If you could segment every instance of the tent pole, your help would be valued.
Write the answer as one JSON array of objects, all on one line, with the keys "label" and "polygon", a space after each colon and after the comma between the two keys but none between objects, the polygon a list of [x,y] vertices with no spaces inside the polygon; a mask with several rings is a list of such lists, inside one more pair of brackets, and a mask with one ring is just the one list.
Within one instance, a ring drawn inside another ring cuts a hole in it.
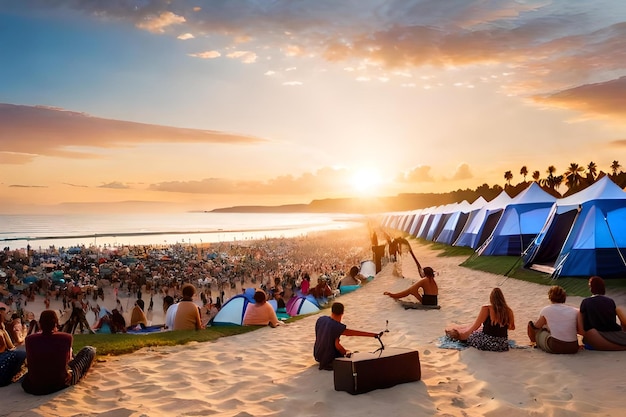
[{"label": "tent pole", "polygon": [[615,239],[609,224],[606,216],[603,216],[605,222],[607,226],[607,228],[611,237],[615,247],[621,259],[623,264],[626,266],[626,261]]}]

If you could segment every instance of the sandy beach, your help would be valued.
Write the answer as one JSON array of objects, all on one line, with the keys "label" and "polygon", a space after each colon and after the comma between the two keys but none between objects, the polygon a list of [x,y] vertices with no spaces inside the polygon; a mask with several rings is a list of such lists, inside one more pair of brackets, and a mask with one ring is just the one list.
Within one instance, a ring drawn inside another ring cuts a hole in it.
[{"label": "sandy beach", "polygon": [[[504,416],[622,416],[626,383],[623,377],[624,352],[582,351],[575,355],[552,355],[528,347],[526,323],[537,318],[540,309],[548,303],[547,287],[459,267],[462,258],[443,258],[427,247],[412,242],[414,251],[423,266],[433,266],[440,289],[440,310],[406,310],[397,302],[383,295],[383,291],[397,291],[410,285],[418,276],[415,264],[407,257],[402,260],[403,278],[394,274],[394,264],[386,264],[374,280],[362,288],[339,298],[346,306],[344,321],[350,328],[375,332],[384,330],[387,320],[389,332],[383,336],[384,346],[416,349],[420,353],[422,380],[355,396],[334,390],[333,373],[319,370],[312,356],[316,315],[273,329],[269,328],[221,339],[213,343],[194,343],[182,346],[147,349],[117,357],[99,357],[92,370],[80,384],[54,394],[38,397],[24,393],[19,383],[1,388],[0,415],[5,416],[266,416]],[[448,324],[471,324],[494,286],[500,286],[515,314],[517,329],[508,334],[519,348],[502,353],[482,352],[472,348],[461,350],[439,348],[438,343]],[[342,336],[343,345],[354,351],[374,351],[379,345],[375,339]],[[567,304],[579,307],[581,297],[568,297]],[[618,305],[625,305],[624,296],[615,297]],[[161,306],[155,299],[155,311]]]}]

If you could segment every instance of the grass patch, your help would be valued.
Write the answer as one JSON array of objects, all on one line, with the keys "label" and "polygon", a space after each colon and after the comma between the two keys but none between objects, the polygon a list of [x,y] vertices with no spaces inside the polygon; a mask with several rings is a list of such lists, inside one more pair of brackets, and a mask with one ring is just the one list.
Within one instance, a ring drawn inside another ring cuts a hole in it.
[{"label": "grass patch", "polygon": [[[588,277],[564,277],[562,276],[555,280],[548,274],[524,268],[519,257],[509,256],[476,256],[475,252],[472,248],[464,247],[457,247],[445,244],[435,243],[422,239],[415,239],[418,243],[429,246],[429,248],[440,252],[437,256],[446,257],[466,257],[467,259],[458,265],[476,270],[493,273],[507,277],[548,286],[555,285],[559,285],[565,289],[568,295],[585,297],[590,295],[588,287]],[[612,289],[624,291],[626,288],[626,279],[606,279],[605,282],[608,292]]]},{"label": "grass patch", "polygon": [[[548,286],[558,285],[564,288],[568,295],[586,297],[590,295],[588,287],[588,277],[560,277],[556,279],[552,279],[551,275],[524,268],[519,257],[507,256],[476,256],[472,255],[459,265],[467,268],[489,272],[505,276],[516,279]],[[605,279],[607,289],[626,289],[626,279]]]},{"label": "grass patch", "polygon": [[205,342],[214,341],[220,338],[249,332],[260,328],[253,326],[215,326],[199,331],[179,331],[159,332],[144,334],[78,334],[74,336],[73,350],[76,352],[85,346],[92,346],[96,348],[98,355],[118,355],[132,353],[138,350],[146,347],[169,346],[182,345],[191,342]]},{"label": "grass patch", "polygon": [[[232,325],[230,326],[213,326],[203,330],[197,331],[193,330],[185,331],[180,331],[158,332],[143,334],[126,334],[122,333],[114,334],[80,334],[74,335],[73,350],[77,353],[83,346],[92,346],[96,348],[99,356],[111,355],[113,356],[132,353],[140,349],[147,347],[170,346],[183,345],[192,342],[212,342],[222,337],[226,337],[249,332],[266,327],[264,326],[240,326]],[[295,316],[286,320],[286,323],[295,322],[313,314]]]}]

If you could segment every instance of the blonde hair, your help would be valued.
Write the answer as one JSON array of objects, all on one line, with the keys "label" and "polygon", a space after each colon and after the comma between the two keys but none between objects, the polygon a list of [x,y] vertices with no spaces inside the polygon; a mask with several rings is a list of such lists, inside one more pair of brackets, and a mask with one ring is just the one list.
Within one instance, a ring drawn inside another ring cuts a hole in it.
[{"label": "blonde hair", "polygon": [[490,315],[491,322],[494,324],[497,324],[501,326],[507,326],[510,324],[511,318],[513,314],[511,309],[507,304],[501,289],[496,287],[492,291],[490,295],[490,302],[493,309],[493,315]]}]

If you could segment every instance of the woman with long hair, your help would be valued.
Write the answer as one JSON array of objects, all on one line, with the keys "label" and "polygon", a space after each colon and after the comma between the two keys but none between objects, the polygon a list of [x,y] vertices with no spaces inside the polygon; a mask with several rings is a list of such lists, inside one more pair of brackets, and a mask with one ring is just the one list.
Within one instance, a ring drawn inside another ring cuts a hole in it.
[{"label": "woman with long hair", "polygon": [[503,294],[500,288],[495,288],[491,291],[490,298],[490,304],[482,306],[477,318],[471,326],[466,327],[446,329],[446,334],[453,339],[467,342],[467,344],[480,350],[493,351],[506,351],[509,349],[508,336],[508,330],[514,330],[515,328],[513,311],[507,304]]}]

